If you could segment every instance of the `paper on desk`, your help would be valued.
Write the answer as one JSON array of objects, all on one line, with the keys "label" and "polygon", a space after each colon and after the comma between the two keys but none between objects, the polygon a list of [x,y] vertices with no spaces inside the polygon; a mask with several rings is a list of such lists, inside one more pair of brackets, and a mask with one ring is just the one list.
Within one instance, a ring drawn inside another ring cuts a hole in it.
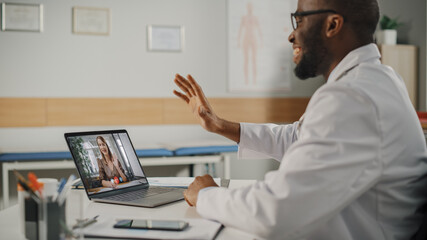
[{"label": "paper on desk", "polygon": [[[151,186],[156,186],[173,187],[177,187],[186,188],[193,182],[195,178],[193,177],[150,177],[146,179],[148,180],[148,181]],[[215,183],[219,186],[221,186],[221,179],[219,178],[214,178]]]},{"label": "paper on desk", "polygon": [[176,220],[181,220],[189,222],[189,226],[182,231],[166,231],[154,230],[132,229],[123,229],[113,228],[113,226],[117,221],[117,219],[126,219],[126,217],[120,218],[111,218],[113,217],[103,218],[100,216],[95,224],[89,226],[84,229],[84,235],[87,237],[106,237],[119,238],[164,239],[213,239],[221,227],[220,223],[215,222],[203,219],[173,219]]}]

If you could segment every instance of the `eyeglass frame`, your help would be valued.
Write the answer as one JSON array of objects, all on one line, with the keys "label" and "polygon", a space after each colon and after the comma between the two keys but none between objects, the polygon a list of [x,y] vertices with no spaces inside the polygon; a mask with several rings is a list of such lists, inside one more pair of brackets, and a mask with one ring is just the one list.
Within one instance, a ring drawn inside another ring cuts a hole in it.
[{"label": "eyeglass frame", "polygon": [[295,30],[298,28],[298,22],[296,21],[296,17],[302,17],[316,14],[327,13],[331,13],[338,14],[335,10],[329,9],[324,9],[320,10],[313,10],[309,11],[297,12],[291,13],[291,23],[294,31]]}]

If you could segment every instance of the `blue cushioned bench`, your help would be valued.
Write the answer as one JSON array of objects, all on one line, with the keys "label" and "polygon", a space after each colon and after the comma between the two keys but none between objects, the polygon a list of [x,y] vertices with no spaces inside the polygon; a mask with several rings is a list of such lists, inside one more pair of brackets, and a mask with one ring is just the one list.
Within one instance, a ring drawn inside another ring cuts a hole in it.
[{"label": "blue cushioned bench", "polygon": [[[163,157],[182,156],[205,155],[209,155],[222,153],[227,152],[237,152],[238,148],[237,145],[231,145],[229,146],[211,146],[193,147],[189,147],[179,148],[175,150],[169,150],[164,148],[152,149],[145,149],[135,150],[138,157],[142,158],[145,157]],[[4,153],[0,154],[0,162],[28,161],[49,160],[72,160],[71,152],[28,152],[24,153]]]},{"label": "blue cushioned bench", "polygon": [[0,162],[4,162],[25,161],[29,161],[48,160],[62,160],[67,159],[71,161],[72,157],[70,152],[29,152],[27,153],[6,153],[0,154]]},{"label": "blue cushioned bench", "polygon": [[[214,146],[184,147],[171,150],[165,148],[145,149],[136,150],[136,154],[144,166],[186,165],[215,163],[224,162],[224,178],[230,178],[230,168],[229,157],[222,153],[237,152],[238,148],[237,145],[218,145]],[[3,208],[8,207],[9,201],[9,171],[14,169],[21,170],[61,169],[74,169],[75,166],[69,151],[61,152],[37,152],[15,153],[4,153],[0,154],[0,163],[3,167],[2,175],[3,185]],[[190,175],[192,175],[192,171],[190,168]]]},{"label": "blue cushioned bench", "polygon": [[229,145],[225,146],[211,146],[191,147],[185,147],[174,150],[174,155],[177,156],[184,156],[199,155],[203,155],[216,154],[228,152],[237,152],[238,150],[238,146],[236,145]]},{"label": "blue cushioned bench", "polygon": [[170,157],[174,156],[174,152],[170,150],[163,148],[159,148],[155,149],[147,149],[135,150],[136,153],[138,157]]}]

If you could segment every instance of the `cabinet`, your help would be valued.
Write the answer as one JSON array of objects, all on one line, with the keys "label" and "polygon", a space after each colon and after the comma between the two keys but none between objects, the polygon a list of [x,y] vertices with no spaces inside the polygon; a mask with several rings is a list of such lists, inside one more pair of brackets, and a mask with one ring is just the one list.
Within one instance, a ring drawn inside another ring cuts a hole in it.
[{"label": "cabinet", "polygon": [[417,110],[417,104],[418,72],[417,47],[412,45],[380,45],[379,48],[382,56],[381,60],[383,64],[390,66],[402,77],[404,81],[410,97],[412,103]]}]

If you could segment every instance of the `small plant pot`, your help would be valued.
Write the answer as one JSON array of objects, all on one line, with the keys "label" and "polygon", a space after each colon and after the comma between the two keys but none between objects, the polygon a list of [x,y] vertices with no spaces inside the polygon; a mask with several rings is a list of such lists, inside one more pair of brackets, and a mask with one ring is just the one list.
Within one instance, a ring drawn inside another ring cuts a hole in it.
[{"label": "small plant pot", "polygon": [[396,45],[397,39],[397,30],[393,29],[388,29],[386,30],[382,30],[378,31],[376,35],[378,45],[379,44],[392,45]]}]

